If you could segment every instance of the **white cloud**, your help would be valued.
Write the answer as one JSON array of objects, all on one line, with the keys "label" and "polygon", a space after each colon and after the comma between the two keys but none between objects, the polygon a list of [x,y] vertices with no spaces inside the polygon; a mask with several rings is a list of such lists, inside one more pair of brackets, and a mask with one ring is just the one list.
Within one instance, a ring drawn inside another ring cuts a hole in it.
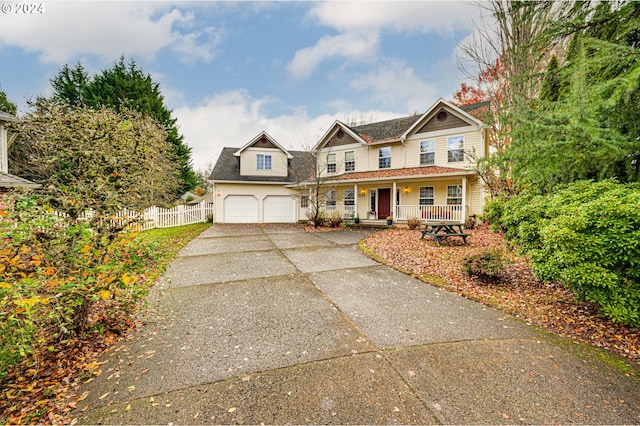
[{"label": "white cloud", "polygon": [[183,59],[211,61],[219,37],[206,36],[206,42],[198,43],[200,34],[196,32],[182,34],[176,31],[175,27],[187,27],[194,18],[192,14],[184,13],[163,2],[123,2],[111,3],[106,8],[103,2],[75,2],[46,2],[44,13],[31,15],[3,15],[0,19],[0,44],[19,46],[27,51],[40,53],[40,57],[43,62],[64,63],[82,54],[91,54],[111,59],[121,55],[151,57],[163,48],[170,48],[182,52],[191,52]]},{"label": "white cloud", "polygon": [[321,38],[314,46],[305,48],[296,52],[294,58],[288,65],[288,70],[291,75],[296,78],[304,78],[310,76],[318,65],[325,60],[333,58],[341,58],[356,62],[365,61],[370,61],[375,58],[378,42],[378,37],[376,33],[368,32],[363,33],[355,32],[350,32],[334,36],[326,36]]},{"label": "white cloud", "polygon": [[422,112],[436,99],[441,96],[439,83],[433,82],[426,82],[419,77],[409,65],[394,60],[380,65],[374,72],[360,75],[352,81],[351,87],[356,90],[371,93],[370,97],[374,101],[392,105],[404,105],[407,111],[414,112]]},{"label": "white cloud", "polygon": [[384,31],[405,32],[434,33],[440,36],[453,36],[455,30],[471,30],[473,26],[472,16],[477,14],[477,9],[469,1],[330,1],[319,3],[310,9],[308,17],[319,24],[337,30],[341,33],[334,36],[321,38],[314,46],[304,48],[298,51],[288,66],[289,73],[298,79],[310,76],[319,64],[328,59],[339,57],[355,62],[376,61],[378,52],[378,44],[382,38]]},{"label": "white cloud", "polygon": [[195,169],[202,169],[209,163],[215,163],[223,147],[241,147],[263,130],[267,132],[279,142],[284,148],[294,150],[304,150],[312,148],[335,120],[345,120],[355,117],[364,117],[374,120],[382,120],[399,116],[394,113],[379,110],[361,111],[345,110],[313,117],[309,117],[305,109],[294,109],[288,114],[269,116],[268,111],[269,105],[276,103],[276,99],[266,98],[253,98],[245,89],[211,95],[196,106],[185,106],[174,109],[174,115],[177,119],[180,131],[184,136],[185,143],[192,148],[192,157]]},{"label": "white cloud", "polygon": [[469,15],[473,10],[473,4],[467,1],[331,1],[318,4],[310,10],[309,15],[323,25],[335,28],[341,31],[348,31],[366,29],[391,29],[397,31],[418,31],[426,33],[433,32],[441,34],[447,34],[460,29],[471,29],[471,21]]}]

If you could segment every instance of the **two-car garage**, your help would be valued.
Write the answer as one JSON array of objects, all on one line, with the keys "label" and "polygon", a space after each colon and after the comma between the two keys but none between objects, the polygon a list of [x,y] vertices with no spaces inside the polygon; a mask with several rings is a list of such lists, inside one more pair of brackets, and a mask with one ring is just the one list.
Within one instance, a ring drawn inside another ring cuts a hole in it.
[{"label": "two-car garage", "polygon": [[[296,223],[296,202],[295,198],[289,195],[266,195],[261,201],[255,195],[227,195],[223,200],[224,223]],[[262,215],[260,215],[260,205],[262,205]]]}]

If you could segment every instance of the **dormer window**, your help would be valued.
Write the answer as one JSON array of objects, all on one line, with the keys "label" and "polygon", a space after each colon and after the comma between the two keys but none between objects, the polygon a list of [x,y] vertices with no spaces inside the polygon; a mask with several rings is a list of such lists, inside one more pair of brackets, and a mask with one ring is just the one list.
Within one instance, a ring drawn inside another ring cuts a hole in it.
[{"label": "dormer window", "polygon": [[272,170],[272,155],[257,154],[257,170]]}]

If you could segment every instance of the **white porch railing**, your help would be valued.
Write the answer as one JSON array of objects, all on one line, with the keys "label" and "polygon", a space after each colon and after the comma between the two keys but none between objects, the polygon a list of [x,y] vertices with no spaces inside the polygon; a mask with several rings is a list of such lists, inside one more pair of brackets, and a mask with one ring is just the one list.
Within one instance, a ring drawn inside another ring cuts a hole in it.
[{"label": "white porch railing", "polygon": [[337,215],[344,219],[348,219],[354,217],[356,213],[354,205],[327,205],[323,207],[322,211],[329,215]]},{"label": "white porch railing", "polygon": [[400,205],[396,207],[396,211],[395,220],[406,220],[412,218],[417,218],[424,221],[438,221],[443,220],[464,223],[463,210],[461,205]]}]

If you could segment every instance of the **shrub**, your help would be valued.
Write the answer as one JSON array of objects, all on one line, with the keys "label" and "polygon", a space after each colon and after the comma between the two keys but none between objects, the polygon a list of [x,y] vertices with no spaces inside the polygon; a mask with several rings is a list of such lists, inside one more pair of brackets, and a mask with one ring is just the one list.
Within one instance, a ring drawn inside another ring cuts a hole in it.
[{"label": "shrub", "polygon": [[328,219],[328,223],[329,227],[334,228],[340,227],[343,221],[343,218],[336,212],[334,212]]},{"label": "shrub", "polygon": [[504,271],[504,264],[502,252],[498,251],[486,251],[481,253],[465,257],[462,262],[462,268],[464,273],[470,276],[474,276],[485,282],[492,282],[500,280],[501,273]]},{"label": "shrub", "polygon": [[576,182],[546,196],[527,190],[505,202],[500,209],[493,208],[492,224],[504,230],[506,238],[517,246],[519,251],[530,256],[533,271],[537,278],[546,281],[559,280],[567,286],[578,300],[586,300],[596,304],[601,314],[612,320],[640,328],[640,217],[640,184],[621,184],[609,180],[598,182]]},{"label": "shrub", "polygon": [[109,232],[98,230],[85,221],[69,222],[53,214],[36,197],[26,197],[15,201],[15,208],[0,218],[0,367],[1,378],[10,366],[28,354],[37,353],[45,345],[51,345],[72,335],[86,332],[91,306],[100,300],[110,314],[109,321],[126,320],[133,314],[138,300],[145,294],[147,289],[138,278],[143,274],[152,253],[149,245],[141,241],[134,232],[115,229]]},{"label": "shrub", "polygon": [[415,217],[414,217],[407,219],[407,224],[409,229],[411,230],[415,230],[420,228],[421,224],[421,220]]}]

